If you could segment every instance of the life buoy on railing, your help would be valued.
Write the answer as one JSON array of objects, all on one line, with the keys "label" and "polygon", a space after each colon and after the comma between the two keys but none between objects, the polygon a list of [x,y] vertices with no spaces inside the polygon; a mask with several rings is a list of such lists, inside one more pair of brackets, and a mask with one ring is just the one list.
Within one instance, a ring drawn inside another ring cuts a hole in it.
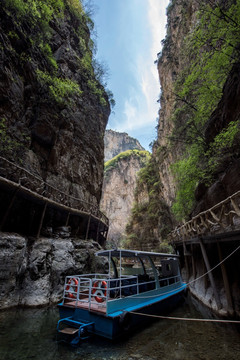
[{"label": "life buoy on railing", "polygon": [[66,288],[67,295],[69,298],[76,299],[77,295],[76,297],[78,282],[79,281],[75,278],[70,278],[68,282],[68,284]]},{"label": "life buoy on railing", "polygon": [[107,285],[106,281],[99,280],[101,281],[95,281],[93,285],[92,295],[95,295],[95,300],[100,303],[104,301],[106,296],[107,290]]}]

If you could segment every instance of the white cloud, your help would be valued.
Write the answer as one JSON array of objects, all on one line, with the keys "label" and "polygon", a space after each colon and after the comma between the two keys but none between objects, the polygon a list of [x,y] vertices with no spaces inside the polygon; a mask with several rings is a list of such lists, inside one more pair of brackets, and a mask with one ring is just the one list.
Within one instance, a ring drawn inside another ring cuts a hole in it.
[{"label": "white cloud", "polygon": [[[161,40],[165,38],[166,12],[166,8],[170,0],[146,0],[148,12],[146,14],[146,21],[144,26],[148,32],[147,45],[144,43],[140,50],[134,53],[135,57],[131,59],[131,72],[134,76],[135,80],[135,84],[127,85],[127,97],[125,98],[121,116],[117,116],[114,121],[116,130],[131,133],[133,137],[135,132],[139,134],[142,128],[143,135],[149,136],[146,132],[147,128],[154,133],[156,124],[156,119],[158,115],[159,105],[157,102],[160,91],[160,86],[157,68],[154,62],[157,58],[157,54],[161,49]],[[135,41],[139,41],[139,39],[135,39]],[[128,79],[126,79],[126,83],[128,83]],[[145,45],[145,51],[143,49]]]},{"label": "white cloud", "polygon": [[134,65],[138,87],[135,92],[135,95],[132,89],[130,98],[126,99],[123,112],[126,117],[125,122],[121,124],[121,128],[127,131],[134,128],[138,129],[147,125],[151,126],[155,126],[155,121],[158,114],[159,105],[157,101],[160,91],[160,86],[156,64],[155,66],[154,61],[157,57],[157,53],[161,50],[161,41],[165,36],[166,12],[166,8],[170,0],[148,0],[148,12],[147,16],[149,29],[150,29],[151,37],[149,40],[149,53],[142,53],[137,56]]},{"label": "white cloud", "polygon": [[164,39],[165,35],[166,13],[166,7],[168,6],[169,0],[148,0],[148,19],[152,34],[152,41],[151,50],[152,56],[156,56],[159,51],[160,51],[161,47],[161,40]]}]

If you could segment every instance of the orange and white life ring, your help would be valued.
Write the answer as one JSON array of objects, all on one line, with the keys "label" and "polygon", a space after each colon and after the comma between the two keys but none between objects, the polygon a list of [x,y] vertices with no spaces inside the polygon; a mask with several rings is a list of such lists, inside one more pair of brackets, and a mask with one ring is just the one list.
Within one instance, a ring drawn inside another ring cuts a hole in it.
[{"label": "orange and white life ring", "polygon": [[69,298],[76,299],[77,295],[76,297],[78,282],[79,281],[75,278],[70,278],[68,282],[68,284],[66,288],[67,295]]},{"label": "orange and white life ring", "polygon": [[92,295],[95,295],[95,300],[100,303],[104,301],[107,293],[107,285],[106,281],[95,281],[93,285]]}]

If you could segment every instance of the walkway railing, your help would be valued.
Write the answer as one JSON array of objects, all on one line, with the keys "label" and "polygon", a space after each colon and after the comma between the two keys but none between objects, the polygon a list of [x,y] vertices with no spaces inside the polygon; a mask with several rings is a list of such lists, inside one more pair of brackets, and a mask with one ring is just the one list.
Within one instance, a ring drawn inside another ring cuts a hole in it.
[{"label": "walkway railing", "polygon": [[224,200],[205,211],[200,213],[189,221],[185,223],[181,226],[177,228],[169,234],[169,241],[176,242],[182,241],[186,239],[192,238],[203,235],[210,235],[219,233],[223,232],[227,232],[240,229],[240,191],[239,191]]},{"label": "walkway railing", "polygon": [[44,182],[42,178],[38,176],[0,156],[0,178],[8,179],[15,183],[20,185],[36,193],[56,202],[77,210],[87,213],[96,217],[107,225],[108,225],[109,221],[107,217],[99,210],[98,206],[75,197],[64,192],[45,182]]}]

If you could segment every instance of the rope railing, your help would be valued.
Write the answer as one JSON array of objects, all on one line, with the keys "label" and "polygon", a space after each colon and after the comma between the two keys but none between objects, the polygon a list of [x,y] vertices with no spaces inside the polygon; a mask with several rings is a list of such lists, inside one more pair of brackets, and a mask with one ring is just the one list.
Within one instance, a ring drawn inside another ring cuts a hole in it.
[{"label": "rope railing", "polygon": [[0,156],[0,176],[17,184],[49,199],[73,209],[88,213],[96,217],[107,225],[108,225],[109,221],[107,217],[100,211],[97,205],[88,202],[68,194],[61,190],[45,182],[39,175],[35,174],[20,166]]},{"label": "rope railing", "polygon": [[187,239],[196,237],[204,235],[211,235],[223,232],[227,232],[240,229],[240,190],[224,200],[215,205],[209,209],[200,213],[187,222],[173,230],[169,235],[168,240],[172,242],[179,242]]}]

